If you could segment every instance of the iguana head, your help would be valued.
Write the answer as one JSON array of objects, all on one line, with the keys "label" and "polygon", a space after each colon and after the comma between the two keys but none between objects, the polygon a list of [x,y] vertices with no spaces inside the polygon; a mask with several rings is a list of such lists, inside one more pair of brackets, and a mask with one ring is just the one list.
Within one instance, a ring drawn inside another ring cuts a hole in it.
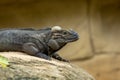
[{"label": "iguana head", "polygon": [[65,43],[71,42],[75,41],[79,39],[79,37],[78,33],[72,30],[64,30],[60,27],[58,26],[56,26],[51,29],[52,31],[52,39],[53,39],[64,42]]}]

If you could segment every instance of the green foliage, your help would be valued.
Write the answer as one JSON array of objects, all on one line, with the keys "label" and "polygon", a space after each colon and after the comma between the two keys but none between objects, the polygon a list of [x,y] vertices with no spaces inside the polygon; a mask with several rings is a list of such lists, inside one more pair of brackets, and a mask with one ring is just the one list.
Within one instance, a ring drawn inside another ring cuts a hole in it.
[{"label": "green foliage", "polygon": [[9,64],[9,62],[7,58],[0,55],[0,66],[4,68],[6,68]]}]

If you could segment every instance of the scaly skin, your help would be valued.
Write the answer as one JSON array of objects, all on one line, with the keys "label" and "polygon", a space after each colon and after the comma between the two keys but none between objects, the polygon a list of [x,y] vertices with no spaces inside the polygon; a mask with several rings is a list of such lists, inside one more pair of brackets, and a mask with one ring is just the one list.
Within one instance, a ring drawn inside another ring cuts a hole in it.
[{"label": "scaly skin", "polygon": [[0,50],[1,52],[6,51],[15,51],[24,52],[30,55],[42,58],[49,60],[51,60],[51,57],[61,61],[66,61],[64,62],[68,61],[59,56],[56,52],[59,50],[68,43],[71,42],[78,40],[78,38],[79,38],[77,33],[72,30],[54,30],[53,32],[51,28],[49,28],[37,30],[29,28],[27,29],[1,29],[0,32]]}]

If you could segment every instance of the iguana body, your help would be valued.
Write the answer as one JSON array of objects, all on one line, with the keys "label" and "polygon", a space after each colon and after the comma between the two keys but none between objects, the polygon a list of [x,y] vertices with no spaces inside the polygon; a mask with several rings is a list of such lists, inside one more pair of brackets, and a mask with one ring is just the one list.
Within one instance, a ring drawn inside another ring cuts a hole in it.
[{"label": "iguana body", "polygon": [[48,28],[44,29],[36,30],[29,28],[27,29],[1,29],[0,32],[0,51],[15,51],[24,52],[28,54],[42,58],[49,60],[52,58],[50,57],[52,57],[59,60],[64,61],[68,61],[66,60],[61,58],[56,52],[64,46],[69,42],[75,41],[78,40],[78,35],[77,33],[73,31],[69,31],[60,29],[56,29]]}]

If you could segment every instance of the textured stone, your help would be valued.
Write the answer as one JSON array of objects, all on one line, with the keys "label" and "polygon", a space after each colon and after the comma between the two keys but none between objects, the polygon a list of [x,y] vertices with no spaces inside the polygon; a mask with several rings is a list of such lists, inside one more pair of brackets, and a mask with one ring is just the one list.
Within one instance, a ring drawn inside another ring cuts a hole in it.
[{"label": "textured stone", "polygon": [[93,6],[90,8],[94,7],[96,7],[91,10],[92,14],[91,12],[91,23],[92,27],[91,25],[92,36],[94,43],[95,52],[97,53],[106,51],[109,52],[120,52],[120,48],[119,50],[120,44],[119,42],[120,40],[119,36],[120,32],[120,21],[119,23],[120,19],[120,10],[119,6],[120,7],[119,3],[120,1],[118,0],[114,0],[108,1],[110,0],[102,1],[98,2],[97,1],[98,0],[94,0],[92,1],[96,1],[96,2],[95,2],[91,4]]},{"label": "textured stone", "polygon": [[8,58],[10,64],[9,67],[5,68],[0,68],[0,79],[3,80],[24,80],[22,79],[27,80],[96,80],[93,77],[86,72],[80,68],[74,66],[68,63],[61,62],[57,61],[50,61],[35,57],[23,54],[24,53],[14,52],[5,52],[7,53],[3,52],[3,54],[1,51],[1,55],[2,55]]},{"label": "textured stone", "polygon": [[119,74],[120,76],[120,65],[119,67],[120,63],[119,60],[120,62],[120,54],[118,53],[114,54],[116,53],[107,53],[105,54],[99,54],[95,56],[91,59],[83,61],[79,61],[73,62],[73,63],[78,65],[82,67],[92,74],[96,79],[97,80],[119,80],[120,79]]}]

